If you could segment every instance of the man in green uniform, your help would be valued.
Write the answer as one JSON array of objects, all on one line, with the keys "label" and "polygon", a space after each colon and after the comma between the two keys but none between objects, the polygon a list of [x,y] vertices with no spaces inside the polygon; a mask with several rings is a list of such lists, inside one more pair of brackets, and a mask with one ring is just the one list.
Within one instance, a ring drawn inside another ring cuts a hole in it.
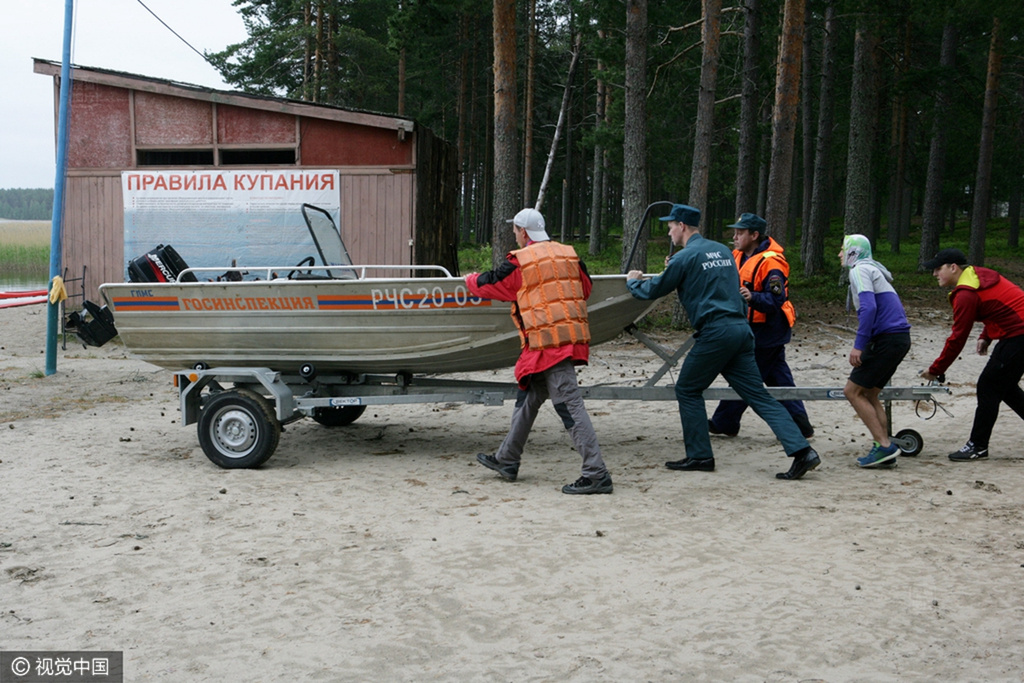
[{"label": "man in green uniform", "polygon": [[741,295],[738,271],[729,248],[701,236],[699,227],[700,210],[678,203],[662,221],[668,221],[671,242],[682,248],[672,256],[662,274],[646,280],[640,270],[629,271],[627,285],[637,299],[656,299],[675,290],[694,328],[695,343],[682,364],[675,387],[684,437],[686,458],[665,463],[668,468],[681,471],[712,471],[715,467],[703,393],[720,373],[746,403],[768,424],[792,460],[790,470],[776,474],[778,479],[797,480],[820,464],[820,457],[810,446],[789,414],[766,390],[755,361],[753,334],[746,318],[747,306]]}]

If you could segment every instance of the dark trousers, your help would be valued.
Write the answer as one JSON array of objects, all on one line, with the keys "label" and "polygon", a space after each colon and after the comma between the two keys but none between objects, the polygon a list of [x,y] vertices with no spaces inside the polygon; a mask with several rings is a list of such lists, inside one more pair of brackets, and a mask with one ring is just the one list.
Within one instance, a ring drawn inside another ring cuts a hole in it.
[{"label": "dark trousers", "polygon": [[[785,345],[780,346],[762,347],[755,346],[755,360],[763,382],[768,387],[795,387],[795,382],[785,356]],[[727,433],[735,433],[739,431],[741,418],[749,405],[744,401],[738,400],[728,400],[720,402],[711,419],[717,430]],[[805,425],[809,428],[809,420],[803,402],[798,400],[788,400],[779,402],[791,415],[798,426]]]},{"label": "dark trousers", "polygon": [[991,355],[977,382],[977,405],[970,440],[980,449],[987,449],[993,428],[999,413],[1000,403],[1005,403],[1022,418],[1024,418],[1024,393],[1018,384],[1024,374],[1024,335],[998,341],[992,350]]},{"label": "dark trousers", "polygon": [[695,344],[687,354],[680,369],[675,388],[683,432],[686,457],[700,459],[713,457],[703,393],[720,373],[741,397],[769,426],[782,445],[787,455],[791,456],[809,446],[791,417],[764,387],[755,361],[753,334],[745,320],[737,324],[706,327],[695,336]]},{"label": "dark trousers", "polygon": [[530,432],[541,407],[549,398],[568,431],[576,450],[583,459],[581,475],[597,482],[608,473],[591,420],[587,412],[578,383],[575,367],[571,360],[565,360],[546,370],[530,376],[527,389],[518,391],[510,429],[495,455],[495,459],[502,464],[519,464]]}]

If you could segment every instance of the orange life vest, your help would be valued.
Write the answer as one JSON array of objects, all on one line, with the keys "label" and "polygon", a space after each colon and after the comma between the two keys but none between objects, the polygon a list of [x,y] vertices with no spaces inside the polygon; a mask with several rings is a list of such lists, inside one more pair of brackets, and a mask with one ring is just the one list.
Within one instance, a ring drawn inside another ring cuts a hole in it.
[{"label": "orange life vest", "polygon": [[[768,273],[773,270],[780,270],[786,279],[786,300],[782,308],[790,327],[794,326],[796,319],[795,307],[788,298],[788,280],[790,268],[782,253],[783,249],[774,239],[770,238],[769,247],[765,251],[753,254],[740,265],[744,255],[742,251],[733,250],[734,259],[738,266],[741,283],[751,291],[764,292],[764,282]],[[752,323],[763,323],[767,321],[767,317],[765,313],[757,311],[752,307],[748,307],[748,320]]]},{"label": "orange life vest", "polygon": [[572,247],[549,241],[534,243],[512,253],[518,260],[522,277],[522,283],[512,308],[512,316],[520,333],[522,346],[537,350],[553,348],[591,341],[578,257]]}]

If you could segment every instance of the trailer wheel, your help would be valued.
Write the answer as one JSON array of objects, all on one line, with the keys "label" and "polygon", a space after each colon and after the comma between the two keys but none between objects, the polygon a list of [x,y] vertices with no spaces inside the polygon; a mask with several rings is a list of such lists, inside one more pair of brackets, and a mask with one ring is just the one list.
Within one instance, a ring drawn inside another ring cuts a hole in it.
[{"label": "trailer wheel", "polygon": [[200,444],[204,452],[213,463],[224,469],[256,468],[269,459],[278,445],[281,427],[268,400],[249,389],[237,389],[216,393],[210,397],[203,408],[198,421],[198,435]]},{"label": "trailer wheel", "polygon": [[908,456],[918,456],[923,449],[923,440],[921,435],[913,429],[905,429],[898,432],[892,440],[897,444],[903,455]]},{"label": "trailer wheel", "polygon": [[311,417],[318,423],[327,427],[337,427],[346,426],[352,423],[362,415],[365,411],[367,406],[363,405],[355,405],[353,406],[319,407],[314,409]]}]

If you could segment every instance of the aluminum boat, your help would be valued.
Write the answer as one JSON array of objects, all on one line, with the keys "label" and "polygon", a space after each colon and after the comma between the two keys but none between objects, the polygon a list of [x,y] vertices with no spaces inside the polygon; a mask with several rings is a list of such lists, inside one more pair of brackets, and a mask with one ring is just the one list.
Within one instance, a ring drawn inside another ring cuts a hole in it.
[{"label": "aluminum boat", "polygon": [[[282,372],[301,372],[306,365],[318,372],[435,374],[500,368],[513,365],[520,354],[520,342],[506,302],[477,298],[470,293],[463,279],[438,266],[353,266],[331,217],[316,207],[303,205],[303,213],[319,259],[309,256],[296,266],[247,268],[187,268],[178,272],[166,272],[169,264],[157,259],[153,271],[163,282],[110,283],[99,286],[106,309],[93,305],[88,309],[105,329],[92,336],[104,341],[116,332],[130,352],[151,363],[168,369],[232,367],[263,367]],[[627,292],[625,275],[594,276],[588,307],[592,344],[609,341],[646,314],[655,302],[637,300]],[[89,343],[88,324],[79,323],[80,336]]]},{"label": "aluminum boat", "polygon": [[[297,372],[306,363],[319,369],[355,373],[447,373],[513,366],[520,353],[520,342],[507,303],[473,297],[461,277],[430,277],[363,278],[344,280],[271,280],[232,282],[117,283],[99,287],[123,343],[132,353],[153,364],[174,370],[190,367],[266,367],[285,372]],[[623,275],[593,276],[593,289],[588,305],[592,344],[609,341],[647,313],[653,302],[635,300],[628,292]]]}]

